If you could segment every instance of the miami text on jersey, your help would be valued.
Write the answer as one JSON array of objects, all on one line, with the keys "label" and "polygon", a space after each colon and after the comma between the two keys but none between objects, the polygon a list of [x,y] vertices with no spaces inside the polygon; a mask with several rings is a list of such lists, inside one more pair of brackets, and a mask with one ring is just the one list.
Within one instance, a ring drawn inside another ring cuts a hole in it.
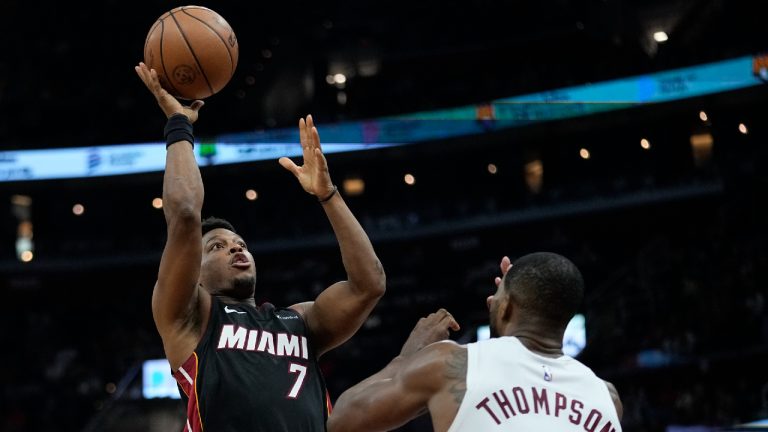
[{"label": "miami text on jersey", "polygon": [[264,352],[278,356],[289,356],[299,358],[308,359],[308,355],[307,340],[305,336],[300,336],[284,333],[280,333],[274,334],[270,332],[262,330],[256,330],[229,324],[222,326],[217,348],[220,349],[233,349],[260,352]]}]

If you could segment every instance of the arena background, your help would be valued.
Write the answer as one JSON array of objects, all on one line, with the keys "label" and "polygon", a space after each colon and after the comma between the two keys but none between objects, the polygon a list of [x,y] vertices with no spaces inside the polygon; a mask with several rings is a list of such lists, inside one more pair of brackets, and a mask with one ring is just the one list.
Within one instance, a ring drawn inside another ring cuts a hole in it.
[{"label": "arena background", "polygon": [[[388,291],[361,331],[322,360],[331,398],[383,366],[396,354],[418,317],[445,306],[464,327],[454,338],[468,343],[488,318],[484,298],[492,292],[499,259],[545,249],[567,255],[582,269],[587,286],[583,312],[588,343],[578,358],[616,386],[624,400],[624,431],[731,431],[768,417],[768,345],[766,196],[767,88],[762,84],[659,103],[553,100],[520,105],[519,112],[561,112],[577,105],[583,114],[517,122],[511,128],[495,120],[492,101],[752,56],[758,80],[768,44],[758,2],[692,1],[536,1],[390,2],[340,2],[307,4],[209,1],[203,4],[223,14],[238,34],[241,59],[233,79],[221,93],[207,100],[195,129],[202,142],[224,135],[292,129],[301,115],[313,113],[321,134],[346,121],[374,126],[379,118],[468,106],[476,107],[477,117],[411,119],[427,130],[449,130],[464,121],[470,132],[388,148],[329,154],[331,176],[340,185],[349,180],[344,196],[370,236],[388,275]],[[128,3],[109,0],[93,3],[3,1],[3,54],[0,58],[0,363],[0,431],[181,431],[180,401],[142,397],[142,363],[164,356],[151,317],[149,302],[166,231],[162,212],[151,205],[161,192],[161,173],[26,181],[13,177],[12,156],[17,150],[46,150],[159,141],[165,119],[131,68],[140,60],[145,34],[156,17],[180,3],[153,1]],[[258,265],[257,300],[283,305],[310,298],[345,274],[330,229],[320,207],[272,160],[203,167],[206,197],[203,214],[229,218],[248,240]],[[431,431],[427,417],[400,428],[404,431]],[[685,91],[685,79],[666,83],[672,91]],[[258,193],[255,200],[245,199],[249,188]]]}]

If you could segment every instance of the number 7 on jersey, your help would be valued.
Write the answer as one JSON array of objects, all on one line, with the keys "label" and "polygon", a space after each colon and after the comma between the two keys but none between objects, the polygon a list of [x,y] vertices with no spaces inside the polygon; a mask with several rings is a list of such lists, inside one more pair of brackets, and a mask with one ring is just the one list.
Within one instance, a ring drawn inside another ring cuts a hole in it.
[{"label": "number 7 on jersey", "polygon": [[305,377],[306,377],[307,367],[305,366],[293,363],[290,363],[289,369],[289,373],[297,373],[298,375],[296,380],[286,398],[295,399],[299,393],[303,384]]}]

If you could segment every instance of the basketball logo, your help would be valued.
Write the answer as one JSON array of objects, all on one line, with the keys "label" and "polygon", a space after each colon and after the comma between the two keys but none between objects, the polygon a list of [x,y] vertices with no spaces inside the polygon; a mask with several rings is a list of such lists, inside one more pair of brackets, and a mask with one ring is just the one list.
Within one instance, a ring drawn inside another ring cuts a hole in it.
[{"label": "basketball logo", "polygon": [[194,69],[190,66],[185,64],[181,64],[174,68],[173,73],[174,81],[179,84],[186,85],[190,84],[195,81],[196,77],[196,73]]}]

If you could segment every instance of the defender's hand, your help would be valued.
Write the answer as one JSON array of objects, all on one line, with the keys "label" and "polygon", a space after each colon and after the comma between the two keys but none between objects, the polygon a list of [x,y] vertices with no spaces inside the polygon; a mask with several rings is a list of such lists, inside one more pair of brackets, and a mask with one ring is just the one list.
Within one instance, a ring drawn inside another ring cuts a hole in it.
[{"label": "defender's hand", "polygon": [[311,114],[305,119],[300,119],[299,124],[300,140],[303,151],[303,166],[298,166],[290,159],[286,157],[279,158],[279,163],[286,169],[295,175],[304,190],[309,193],[316,196],[320,199],[328,197],[333,191],[333,185],[329,173],[326,159],[322,152],[321,148],[319,135],[312,119]]},{"label": "defender's hand", "polygon": [[205,103],[200,100],[196,100],[189,106],[184,106],[161,86],[157,73],[154,69],[149,69],[142,61],[135,68],[136,73],[155,97],[160,107],[168,118],[175,114],[182,114],[188,117],[192,124],[198,119],[198,111]]},{"label": "defender's hand", "polygon": [[504,256],[501,261],[500,266],[501,271],[502,273],[502,277],[495,277],[494,281],[497,288],[500,284],[503,276],[508,272],[509,268],[511,268],[512,264],[510,259],[506,256]]},{"label": "defender's hand", "polygon": [[449,338],[449,330],[458,331],[460,326],[449,312],[441,307],[437,312],[433,313],[426,317],[420,319],[402,348],[400,355],[405,356],[413,354],[429,344]]}]

